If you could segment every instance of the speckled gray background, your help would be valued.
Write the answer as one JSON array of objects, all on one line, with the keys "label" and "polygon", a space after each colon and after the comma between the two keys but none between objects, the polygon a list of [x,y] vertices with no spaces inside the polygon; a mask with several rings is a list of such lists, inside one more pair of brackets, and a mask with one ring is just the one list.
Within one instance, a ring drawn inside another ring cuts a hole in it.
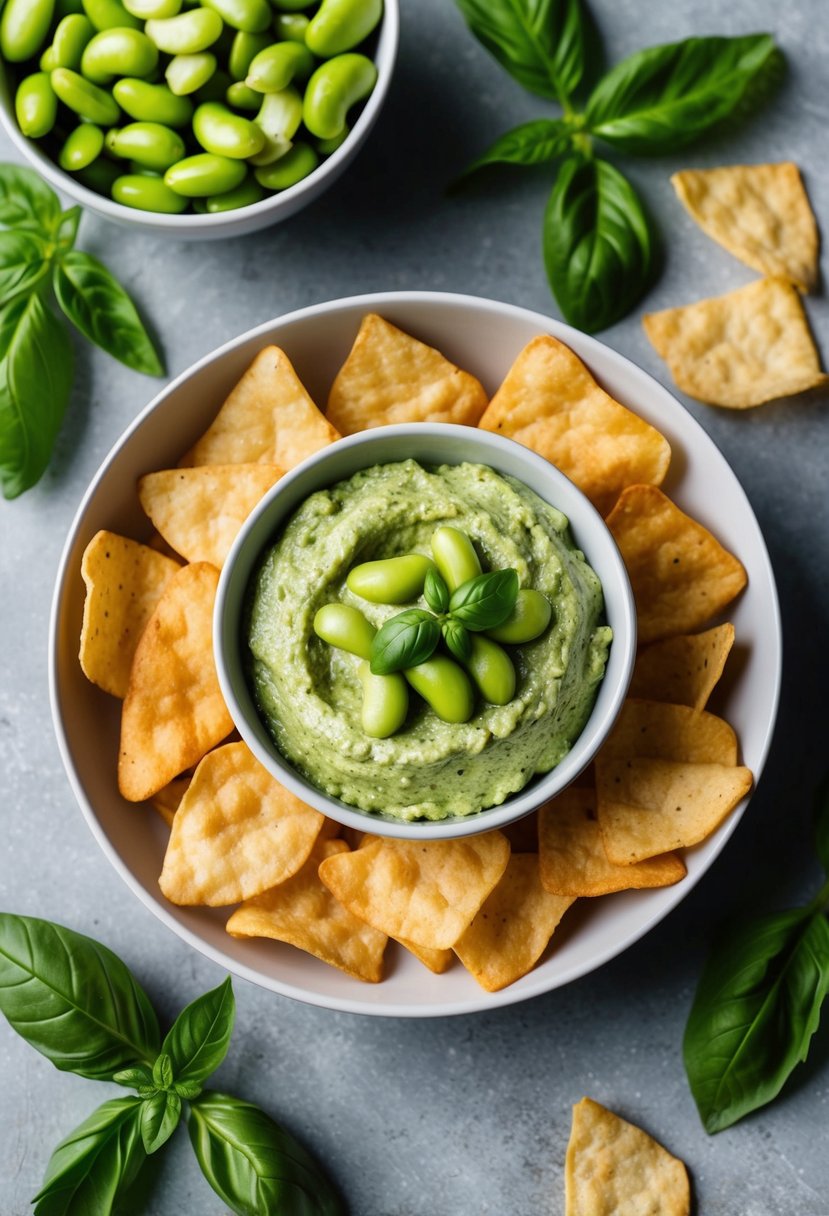
[{"label": "speckled gray background", "polygon": [[[563,1210],[563,1162],[572,1104],[586,1092],[652,1131],[690,1164],[700,1216],[828,1216],[829,1158],[825,1148],[829,1093],[829,1028],[817,1033],[813,1053],[775,1104],[713,1139],[703,1132],[685,1081],[680,1052],[683,1025],[703,959],[723,917],[741,908],[779,906],[811,895],[820,878],[808,841],[810,791],[826,763],[829,606],[829,414],[826,400],[811,397],[736,414],[684,401],[726,454],[749,495],[767,539],[779,582],[786,642],[783,702],[770,762],[743,823],[709,874],[668,919],[622,957],[567,988],[501,1012],[422,1022],[358,1017],[302,1006],[237,980],[238,1020],[232,1050],[218,1077],[222,1087],[258,1101],[310,1144],[339,1180],[353,1216],[558,1216]],[[469,36],[450,0],[403,0],[402,46],[396,79],[380,123],[351,173],[308,211],[272,231],[225,243],[175,244],[85,218],[80,241],[124,278],[161,336],[171,377],[232,335],[301,305],[362,291],[415,288],[468,291],[557,315],[541,266],[538,229],[549,181],[545,172],[503,172],[461,197],[446,198],[445,184],[501,131],[546,110],[505,76]],[[133,967],[166,1017],[222,977],[219,969],[185,946],[136,901],[99,852],[69,792],[50,725],[46,670],[48,606],[63,538],[82,493],[108,449],[157,388],[98,352],[78,346],[76,387],[53,466],[38,488],[0,510],[2,661],[0,736],[3,829],[0,847],[0,903],[7,908],[54,919],[106,940]],[[694,227],[675,199],[667,177],[677,166],[792,159],[801,165],[817,215],[829,225],[829,36],[825,0],[673,0],[593,0],[611,61],[646,44],[702,33],[774,31],[789,60],[789,76],[777,99],[748,125],[675,158],[628,163],[666,235],[666,270],[646,301],[652,310],[727,290],[755,277]],[[0,1023],[0,1216],[22,1216],[41,1179],[50,1147],[112,1089],[59,1073]],[[135,1210],[165,1216],[220,1213],[223,1207],[201,1179],[181,1130]],[[601,336],[664,382],[668,379],[634,315]],[[822,295],[807,301],[811,323],[829,358],[829,309]]]}]

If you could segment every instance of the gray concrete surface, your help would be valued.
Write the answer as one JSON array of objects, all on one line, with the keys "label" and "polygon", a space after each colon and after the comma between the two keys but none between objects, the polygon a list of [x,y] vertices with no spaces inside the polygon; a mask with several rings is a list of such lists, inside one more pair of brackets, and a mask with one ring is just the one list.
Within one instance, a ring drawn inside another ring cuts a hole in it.
[{"label": "gray concrete surface", "polygon": [[[218,1078],[223,1087],[259,1102],[310,1143],[339,1181],[355,1216],[556,1216],[563,1211],[563,1161],[572,1103],[586,1092],[652,1131],[690,1164],[699,1216],[829,1216],[829,1156],[825,1149],[829,1093],[829,1028],[818,1032],[811,1058],[774,1104],[714,1139],[703,1133],[684,1077],[680,1049],[684,1021],[704,957],[724,917],[742,908],[783,906],[813,893],[820,877],[809,847],[809,794],[826,765],[829,606],[829,416],[827,398],[785,401],[742,415],[684,402],[722,449],[745,486],[764,530],[779,582],[786,638],[784,697],[770,762],[741,827],[709,874],[668,919],[625,955],[564,990],[500,1012],[436,1021],[370,1019],[305,1007],[237,980],[238,1021],[234,1044]],[[549,180],[546,171],[502,173],[461,197],[446,198],[445,184],[501,131],[547,109],[512,83],[474,42],[449,0],[403,0],[403,37],[398,74],[380,124],[350,175],[304,214],[268,232],[226,243],[180,244],[131,233],[88,216],[81,227],[81,245],[99,255],[126,281],[162,339],[171,376],[234,334],[295,307],[356,292],[400,288],[446,289],[496,297],[556,315],[539,256],[539,225]],[[47,619],[62,540],[82,492],[114,440],[157,388],[98,352],[77,346],[77,384],[53,465],[40,486],[0,511],[3,678],[0,685],[1,905],[54,919],[103,939],[133,966],[166,1017],[221,979],[221,972],[166,930],[133,898],[98,850],[72,798],[50,726],[46,671]],[[788,57],[789,77],[775,100],[748,124],[675,157],[627,162],[665,234],[666,265],[647,308],[684,302],[748,282],[754,275],[695,229],[674,198],[667,176],[679,166],[791,159],[801,165],[817,215],[829,225],[829,32],[823,0],[739,0],[725,7],[715,0],[593,0],[611,61],[646,44],[697,34],[773,30]],[[0,1023],[0,1216],[22,1216],[40,1182],[50,1148],[111,1090],[59,1073]],[[201,1179],[181,1130],[135,1210],[162,1216],[220,1213],[222,1205]],[[667,375],[634,315],[601,336],[666,383]],[[829,358],[829,307],[823,294],[807,301],[814,332]]]}]

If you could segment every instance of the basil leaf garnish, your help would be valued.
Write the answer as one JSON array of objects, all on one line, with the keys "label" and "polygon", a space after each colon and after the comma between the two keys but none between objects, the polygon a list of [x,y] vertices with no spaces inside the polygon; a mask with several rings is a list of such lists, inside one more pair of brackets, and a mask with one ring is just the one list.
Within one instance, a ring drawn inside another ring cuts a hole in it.
[{"label": "basil leaf garnish", "polygon": [[26,167],[4,162],[0,167],[0,223],[20,229],[39,232],[49,237],[55,232],[61,217],[61,209],[58,197],[35,171]]},{"label": "basil leaf garnish", "polygon": [[48,272],[50,261],[49,247],[45,239],[36,232],[22,230],[0,232],[0,305],[4,305],[19,294],[31,291]]},{"label": "basil leaf garnish", "polygon": [[116,1071],[110,1079],[117,1084],[139,1090],[144,1089],[152,1093],[155,1089],[153,1081],[153,1070],[145,1065],[137,1065]]},{"label": "basil leaf garnish", "polygon": [[451,616],[470,630],[479,631],[494,628],[505,620],[514,607],[519,588],[519,579],[516,571],[510,567],[476,576],[464,583],[453,592],[449,607]]},{"label": "basil leaf garnish", "polygon": [[522,124],[499,137],[490,148],[465,169],[462,179],[484,167],[496,164],[506,164],[532,166],[549,163],[567,152],[571,145],[572,127],[562,119],[539,119]]},{"label": "basil leaf garnish", "polygon": [[131,1096],[106,1101],[56,1147],[48,1164],[42,1188],[34,1198],[36,1216],[110,1216],[116,1202],[135,1179],[146,1158],[140,1131],[142,1101]]},{"label": "basil leaf garnish", "polygon": [[690,38],[680,42],[648,48],[629,57],[608,72],[594,90],[587,103],[585,115],[587,130],[620,149],[645,155],[669,151],[691,141],[732,113],[759,78],[779,71],[780,57],[769,34],[759,34],[736,38],[714,37]]},{"label": "basil leaf garnish", "polygon": [[[228,1049],[233,1029],[235,1014],[235,1003],[231,980],[229,975],[222,984],[197,998],[182,1010],[162,1044],[162,1053],[166,1054],[171,1064],[172,1081],[178,1086],[196,1085],[212,1074],[223,1061]],[[196,1096],[185,1092],[182,1096]]]},{"label": "basil leaf garnish", "polygon": [[387,674],[415,666],[431,657],[440,639],[440,626],[434,615],[419,609],[408,609],[386,621],[372,641],[370,667],[372,673],[378,675]]},{"label": "basil leaf garnish", "polygon": [[544,219],[543,240],[545,266],[552,290],[567,321],[588,332],[599,330],[620,319],[641,297],[649,286],[655,258],[649,220],[632,186],[617,169],[599,158],[589,159],[574,155],[563,163],[550,196]]},{"label": "basil leaf garnish", "polygon": [[808,908],[767,915],[733,930],[718,943],[702,974],[686,1028],[683,1047],[686,1072],[704,1127],[712,1133],[723,1129],[774,1098],[797,1063],[805,1059],[829,985],[829,928],[823,912]]},{"label": "basil leaf garnish", "polygon": [[463,663],[471,657],[472,651],[472,643],[469,631],[464,625],[450,617],[442,626],[443,639],[447,647],[454,657]]},{"label": "basil leaf garnish", "polygon": [[160,1091],[143,1100],[140,1119],[140,1131],[145,1152],[149,1155],[155,1152],[168,1140],[175,1130],[180,1120],[182,1108],[181,1098],[174,1092]]},{"label": "basil leaf garnish", "polygon": [[104,265],[91,255],[78,251],[70,251],[61,258],[54,268],[53,283],[56,297],[63,312],[85,337],[133,369],[151,375],[164,375],[164,368],[130,297]]},{"label": "basil leaf garnish", "polygon": [[449,603],[450,595],[448,586],[436,567],[430,567],[426,573],[423,594],[429,607],[433,612],[441,614],[447,611]]},{"label": "basil leaf garnish", "polygon": [[224,1094],[206,1091],[190,1105],[188,1128],[198,1162],[207,1180],[225,1204],[240,1216],[259,1216],[267,1212],[279,1212],[281,1216],[345,1216],[345,1207],[322,1169],[297,1141],[256,1106]]}]

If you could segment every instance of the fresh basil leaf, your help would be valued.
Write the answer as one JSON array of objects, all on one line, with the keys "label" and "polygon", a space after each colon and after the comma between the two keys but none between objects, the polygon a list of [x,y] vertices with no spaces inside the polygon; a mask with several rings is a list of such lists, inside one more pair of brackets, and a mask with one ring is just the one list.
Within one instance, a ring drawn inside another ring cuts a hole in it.
[{"label": "fresh basil leaf", "polygon": [[575,155],[563,163],[550,196],[544,217],[543,242],[545,265],[552,290],[566,320],[587,333],[603,329],[624,316],[642,296],[649,285],[655,260],[649,220],[632,186],[617,169],[599,158],[587,159]]},{"label": "fresh basil leaf", "polygon": [[582,0],[455,0],[473,34],[515,80],[530,91],[565,105],[585,79],[592,80],[601,63],[597,31]]},{"label": "fresh basil leaf", "polygon": [[573,128],[561,119],[539,119],[522,124],[499,137],[491,147],[466,168],[461,180],[482,168],[496,164],[508,164],[524,166],[532,166],[550,163],[570,149]]},{"label": "fresh basil leaf", "polygon": [[717,945],[702,974],[686,1028],[683,1047],[686,1072],[704,1126],[710,1134],[723,1129],[774,1098],[797,1063],[806,1058],[811,1038],[818,1026],[821,1006],[829,986],[829,926],[822,912],[812,913],[802,909],[767,915],[733,930]]},{"label": "fresh basil leaf", "polygon": [[171,1090],[185,1100],[191,1100],[199,1095],[202,1091],[202,1086],[194,1082],[174,1082]]},{"label": "fresh basil leaf", "polygon": [[449,618],[442,626],[442,634],[447,647],[455,658],[464,663],[472,656],[472,641],[468,629],[458,621]]},{"label": "fresh basil leaf", "polygon": [[119,1070],[114,1073],[111,1079],[117,1084],[147,1091],[152,1093],[156,1091],[153,1082],[152,1070],[143,1064]]},{"label": "fresh basil leaf", "polygon": [[97,1080],[110,1080],[123,1069],[152,1061],[158,1053],[160,1037],[156,1016],[148,998],[125,964],[99,942],[48,921],[0,912],[0,1009],[15,1030],[59,1069]]},{"label": "fresh basil leaf", "polygon": [[635,53],[609,71],[599,83],[588,100],[585,113],[586,127],[591,133],[623,150],[644,154],[666,152],[686,144],[731,114],[765,75],[779,73],[780,57],[770,34],[759,34],[735,38],[715,37],[690,38],[680,42],[658,46]]},{"label": "fresh basil leaf", "polygon": [[36,1204],[34,1216],[111,1216],[116,1203],[135,1179],[146,1158],[140,1131],[141,1103],[136,1097],[122,1097],[106,1102],[59,1144],[51,1156],[42,1188],[31,1202]]},{"label": "fresh basil leaf", "polygon": [[345,1216],[344,1205],[320,1166],[293,1137],[256,1106],[224,1094],[206,1091],[189,1106],[188,1129],[198,1162],[208,1182],[227,1206],[239,1216],[262,1216],[277,1212],[282,1216]]},{"label": "fresh basil leaf", "polygon": [[168,1053],[163,1049],[153,1064],[152,1077],[153,1084],[157,1089],[162,1090],[172,1085],[173,1081],[173,1068],[172,1061]]},{"label": "fresh basil leaf", "polygon": [[52,236],[60,220],[61,209],[58,197],[35,171],[30,168],[3,162],[0,166],[0,223],[14,228],[40,232],[48,237]]},{"label": "fresh basil leaf", "polygon": [[816,850],[820,861],[825,871],[829,875],[829,773],[820,783],[816,792],[814,803],[814,827]]},{"label": "fresh basil leaf", "polygon": [[408,609],[385,622],[372,641],[370,664],[371,672],[376,675],[387,674],[417,665],[430,658],[440,640],[440,625],[433,615],[421,609]]},{"label": "fresh basil leaf", "polygon": [[191,1002],[179,1015],[162,1044],[162,1052],[167,1054],[171,1062],[172,1080],[177,1083],[199,1083],[211,1075],[225,1058],[232,1033],[235,1015],[235,1001],[229,975],[222,984]]},{"label": "fresh basil leaf", "polygon": [[21,230],[0,232],[0,306],[4,305],[17,295],[31,291],[48,272],[50,261],[49,249],[46,241],[37,233]]},{"label": "fresh basil leaf", "polygon": [[469,580],[456,589],[451,596],[449,608],[452,618],[470,630],[477,631],[494,628],[507,618],[515,605],[519,588],[518,574],[514,569],[508,568],[479,575]]},{"label": "fresh basil leaf", "polygon": [[163,1091],[156,1093],[142,1102],[140,1125],[141,1136],[145,1152],[150,1155],[156,1151],[168,1140],[175,1130],[180,1120],[182,1108],[181,1098],[175,1093]]},{"label": "fresh basil leaf", "polygon": [[450,596],[448,586],[436,567],[430,567],[426,574],[423,594],[430,609],[436,613],[443,613],[447,612]]},{"label": "fresh basil leaf", "polygon": [[55,266],[53,280],[56,297],[63,312],[85,337],[133,369],[151,375],[164,375],[164,368],[128,294],[101,262],[89,254],[74,250],[66,253]]},{"label": "fresh basil leaf", "polygon": [[55,238],[59,252],[62,256],[74,245],[82,213],[82,208],[76,205],[63,212],[60,218]]}]

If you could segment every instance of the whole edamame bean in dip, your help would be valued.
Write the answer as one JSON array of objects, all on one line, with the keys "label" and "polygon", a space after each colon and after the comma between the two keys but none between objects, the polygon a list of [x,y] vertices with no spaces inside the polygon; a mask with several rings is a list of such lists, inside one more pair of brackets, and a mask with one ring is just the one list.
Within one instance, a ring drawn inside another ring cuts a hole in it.
[{"label": "whole edamame bean in dip", "polygon": [[62,146],[58,159],[59,166],[68,172],[78,172],[89,167],[99,156],[104,146],[104,132],[92,123],[82,123],[71,132]]},{"label": "whole edamame bean in dip", "polygon": [[181,213],[188,206],[188,199],[169,188],[161,178],[132,174],[119,177],[112,185],[112,196],[115,201],[133,208],[172,214]]},{"label": "whole edamame bean in dip", "polygon": [[165,85],[127,77],[116,82],[112,90],[113,96],[122,110],[135,120],[156,122],[173,127],[185,127],[193,116],[193,104],[187,97],[177,96]]},{"label": "whole edamame bean in dip", "polygon": [[308,82],[303,103],[303,120],[310,133],[322,139],[330,139],[336,137],[346,125],[346,116],[352,106],[370,94],[377,80],[377,70],[373,62],[365,56],[353,53],[346,53],[325,61],[315,71]]},{"label": "whole edamame bean in dip", "polygon": [[106,136],[106,146],[116,156],[133,161],[141,166],[161,173],[185,156],[185,144],[180,135],[171,129],[160,124],[149,122],[136,122],[119,129],[113,129]]},{"label": "whole edamame bean in dip", "polygon": [[113,27],[95,35],[88,43],[83,52],[81,63],[81,72],[88,80],[101,85],[108,84],[118,76],[145,77],[153,72],[158,62],[158,50],[152,41],[140,31],[124,27]]},{"label": "whole edamame bean in dip", "polygon": [[101,126],[109,127],[118,121],[120,112],[117,104],[111,95],[70,69],[58,68],[53,71],[50,76],[51,85],[60,100],[83,119]]},{"label": "whole edamame bean in dip", "polygon": [[507,705],[515,693],[516,679],[514,666],[505,651],[496,642],[473,632],[470,636],[471,644],[471,654],[464,664],[484,699],[492,705]]},{"label": "whole edamame bean in dip", "polygon": [[480,561],[473,545],[465,533],[449,525],[445,525],[437,529],[431,537],[431,546],[435,563],[451,593],[465,582],[481,574],[482,570]]},{"label": "whole edamame bean in dip", "polygon": [[461,667],[450,659],[440,655],[433,655],[429,660],[414,667],[405,670],[403,674],[409,683],[443,721],[451,723],[462,723],[468,721],[474,711],[474,695],[471,683]]},{"label": "whole edamame bean in dip", "polygon": [[315,54],[324,58],[336,56],[355,47],[374,30],[382,16],[383,7],[382,0],[323,0],[319,9],[311,20],[305,36],[306,45]]},{"label": "whole edamame bean in dip", "polygon": [[510,644],[519,644],[529,642],[540,636],[548,627],[552,614],[552,605],[546,596],[533,589],[521,589],[518,594],[513,610],[507,618],[500,626],[486,631],[487,636],[498,642]]},{"label": "whole edamame bean in dip", "polygon": [[313,624],[314,632],[325,642],[365,660],[370,660],[371,646],[376,630],[356,607],[339,603],[329,603],[320,608],[316,613]]},{"label": "whole edamame bean in dip", "polygon": [[189,198],[206,197],[223,193],[240,185],[246,176],[247,168],[245,161],[215,154],[201,153],[182,159],[167,170],[164,177],[164,183],[177,193]]},{"label": "whole edamame bean in dip", "polygon": [[396,733],[404,723],[408,712],[408,692],[405,678],[398,673],[379,675],[372,673],[368,662],[364,661],[358,665],[358,674],[363,690],[363,698],[361,710],[361,726],[366,735],[375,738],[387,738]]},{"label": "whole edamame bean in dip", "polygon": [[373,603],[402,604],[415,599],[422,594],[427,572],[434,564],[429,558],[419,554],[410,554],[397,557],[366,562],[353,567],[348,573],[346,581],[348,589],[357,595]]},{"label": "whole edamame bean in dip", "polygon": [[15,114],[22,133],[29,138],[35,139],[43,137],[51,131],[55,124],[57,113],[57,97],[52,87],[49,74],[45,72],[37,72],[23,79],[18,87],[15,97]]},{"label": "whole edamame bean in dip", "polygon": [[55,0],[7,0],[0,19],[0,51],[4,59],[10,62],[22,62],[35,56],[41,49],[45,43],[54,14]]},{"label": "whole edamame bean in dip", "polygon": [[264,131],[253,122],[234,113],[227,107],[217,102],[207,102],[197,107],[193,119],[193,130],[198,141],[207,152],[234,158],[245,159],[261,151],[265,142]]}]

